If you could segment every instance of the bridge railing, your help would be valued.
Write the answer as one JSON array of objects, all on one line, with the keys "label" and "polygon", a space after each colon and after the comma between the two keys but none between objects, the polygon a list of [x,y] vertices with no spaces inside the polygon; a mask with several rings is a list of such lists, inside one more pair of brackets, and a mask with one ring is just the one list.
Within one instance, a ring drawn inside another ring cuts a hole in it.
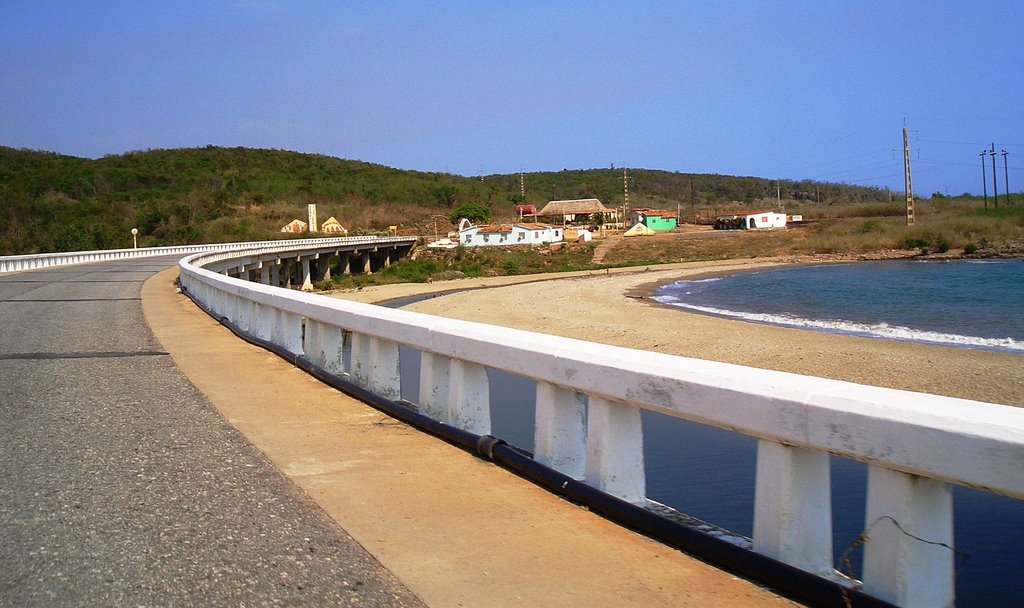
[{"label": "bridge railing", "polygon": [[944,606],[954,604],[953,505],[950,483],[1024,499],[1024,409],[890,389],[630,349],[300,293],[231,278],[203,269],[204,264],[233,254],[194,255],[180,263],[181,284],[194,297],[244,331],[285,348],[386,398],[400,398],[399,346],[420,351],[419,408],[433,417],[477,434],[491,433],[487,367],[536,380],[535,460],[624,500],[640,503],[646,500],[641,410],[649,410],[750,436],[758,439],[753,550],[809,572],[834,579],[829,454],[865,462],[869,470],[865,523],[871,530],[864,557],[863,591],[900,606]]},{"label": "bridge railing", "polygon": [[[92,262],[166,255],[186,255],[199,252],[216,251],[233,251],[243,249],[255,249],[301,247],[311,243],[326,245],[338,244],[342,245],[374,242],[382,237],[367,236],[365,237],[332,237],[312,239],[290,239],[284,240],[176,246],[70,252],[4,256],[0,256],[0,273]],[[385,239],[401,239],[409,237],[383,237]]]}]

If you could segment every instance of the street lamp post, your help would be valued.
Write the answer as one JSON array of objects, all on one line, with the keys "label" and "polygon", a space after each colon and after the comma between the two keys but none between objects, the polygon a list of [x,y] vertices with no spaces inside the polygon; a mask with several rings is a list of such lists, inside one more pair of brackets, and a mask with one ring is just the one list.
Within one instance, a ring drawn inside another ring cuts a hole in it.
[{"label": "street lamp post", "polygon": [[133,248],[137,249],[138,248],[137,243],[137,239],[138,229],[136,228],[131,228],[131,233],[133,237]]}]

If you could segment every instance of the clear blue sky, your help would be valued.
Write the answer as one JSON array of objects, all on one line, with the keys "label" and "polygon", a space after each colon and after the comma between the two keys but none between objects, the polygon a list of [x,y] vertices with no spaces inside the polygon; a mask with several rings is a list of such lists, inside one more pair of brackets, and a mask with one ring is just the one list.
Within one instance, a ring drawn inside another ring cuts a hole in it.
[{"label": "clear blue sky", "polygon": [[[874,1],[726,2],[304,2],[288,0],[77,2],[4,0],[0,5],[0,144],[92,157],[143,149],[213,145],[279,148],[369,161],[396,167],[469,175],[616,166],[842,182],[902,188],[901,127],[912,128],[914,186],[917,193],[981,191],[981,148],[1007,149],[1011,191],[1024,189],[1024,2],[1012,0],[979,3]],[[1003,157],[997,157],[999,189],[1003,190]]]}]

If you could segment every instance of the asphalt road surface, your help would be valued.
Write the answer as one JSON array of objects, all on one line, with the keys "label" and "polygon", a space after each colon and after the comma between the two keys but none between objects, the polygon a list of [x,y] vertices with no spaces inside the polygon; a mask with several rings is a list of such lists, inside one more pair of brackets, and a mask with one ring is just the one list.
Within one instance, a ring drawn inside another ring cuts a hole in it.
[{"label": "asphalt road surface", "polygon": [[[143,320],[139,289],[147,277],[175,263],[169,257],[81,265],[0,275],[0,606],[220,605],[318,605],[421,606],[421,602],[351,538],[226,421],[175,367]],[[259,369],[238,380],[240,391],[257,388]]]}]

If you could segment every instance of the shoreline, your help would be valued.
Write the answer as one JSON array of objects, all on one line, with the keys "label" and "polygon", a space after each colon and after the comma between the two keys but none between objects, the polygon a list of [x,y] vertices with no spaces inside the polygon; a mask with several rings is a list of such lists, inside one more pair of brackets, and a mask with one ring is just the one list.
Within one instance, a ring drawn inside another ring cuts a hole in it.
[{"label": "shoreline", "polygon": [[794,256],[786,257],[690,263],[583,273],[459,280],[428,284],[380,286],[357,293],[336,293],[332,296],[369,302],[458,288],[469,289],[441,297],[429,298],[404,307],[414,311],[671,354],[912,391],[1024,407],[1024,360],[1016,353],[935,345],[775,326],[690,312],[655,301],[649,296],[657,286],[683,278],[702,278],[792,265],[854,262],[858,258]]}]

